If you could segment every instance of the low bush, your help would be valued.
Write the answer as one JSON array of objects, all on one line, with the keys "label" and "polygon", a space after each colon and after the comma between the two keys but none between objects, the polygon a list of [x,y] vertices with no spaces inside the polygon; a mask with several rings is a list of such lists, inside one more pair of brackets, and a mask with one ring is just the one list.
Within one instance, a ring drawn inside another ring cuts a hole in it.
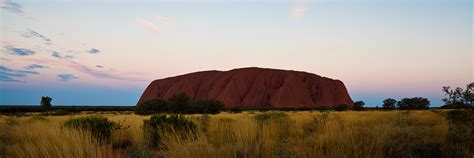
[{"label": "low bush", "polygon": [[146,101],[137,106],[135,110],[135,114],[144,114],[167,113],[193,114],[199,113],[200,114],[216,114],[223,110],[225,106],[223,102],[215,99],[203,99],[192,101],[190,99],[185,93],[176,93],[167,100],[159,99],[155,99]]},{"label": "low bush", "polygon": [[458,103],[444,105],[439,108],[444,109],[466,109],[473,108],[473,106],[466,104],[465,104],[461,102],[456,102]]},{"label": "low bush", "polygon": [[187,138],[195,133],[197,128],[194,122],[188,120],[183,116],[174,114],[170,115],[166,115],[162,114],[160,115],[155,115],[151,116],[150,120],[144,120],[144,132],[145,138],[149,140],[152,147],[160,147],[161,141],[161,135],[162,135],[168,132],[178,133],[181,138]]},{"label": "low bush", "polygon": [[336,106],[333,108],[337,111],[345,111],[349,109],[349,106],[346,104],[341,104]]},{"label": "low bush", "polygon": [[169,111],[168,103],[165,100],[161,99],[152,99],[154,100],[149,100],[142,103],[138,106],[136,107],[135,112],[137,114],[150,114]]},{"label": "low bush", "polygon": [[91,132],[91,134],[100,140],[104,140],[106,141],[110,140],[113,131],[121,128],[121,125],[115,122],[110,121],[105,117],[97,115],[90,115],[92,116],[87,116],[78,118],[74,118],[70,119],[64,123],[64,127],[77,129],[81,130],[85,130]]},{"label": "low bush", "polygon": [[212,99],[201,99],[203,100],[198,100],[192,103],[191,106],[192,109],[191,113],[212,114],[216,114],[223,110],[225,105],[224,104],[223,102],[218,100]]}]

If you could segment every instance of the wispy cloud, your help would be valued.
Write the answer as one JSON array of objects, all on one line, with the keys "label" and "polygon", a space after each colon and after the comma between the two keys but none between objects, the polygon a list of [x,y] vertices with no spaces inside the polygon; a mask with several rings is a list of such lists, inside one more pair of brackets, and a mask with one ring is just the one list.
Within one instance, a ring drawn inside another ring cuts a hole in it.
[{"label": "wispy cloud", "polygon": [[40,73],[36,71],[20,70],[11,69],[5,66],[1,65],[0,66],[0,81],[9,82],[27,82],[22,80],[16,79],[17,78],[26,77],[27,75],[34,74],[38,74]]},{"label": "wispy cloud", "polygon": [[58,74],[57,77],[58,77],[57,80],[60,81],[69,81],[74,79],[78,79],[80,77],[77,77],[72,74]]},{"label": "wispy cloud", "polygon": [[21,35],[26,38],[38,38],[44,41],[45,41],[46,44],[50,44],[51,42],[51,40],[43,35],[35,31],[29,29]]},{"label": "wispy cloud", "polygon": [[69,60],[55,60],[51,59],[35,58],[27,58],[23,60],[26,61],[34,63],[47,63],[53,66],[59,66],[69,71],[74,71],[89,75],[96,78],[111,79],[129,81],[146,81],[141,77],[131,77],[134,76],[143,76],[146,74],[142,74],[127,72],[122,72],[117,70],[109,69],[110,68],[105,69],[105,67],[101,68],[96,65],[94,66],[87,66],[77,62]]},{"label": "wispy cloud", "polygon": [[5,58],[0,58],[0,60],[7,61],[11,61],[9,59]]},{"label": "wispy cloud", "polygon": [[95,48],[93,48],[87,51],[88,52],[92,54],[98,54],[100,51],[101,53],[101,51]]},{"label": "wispy cloud", "polygon": [[22,16],[26,16],[26,12],[25,12],[20,4],[12,1],[13,0],[4,0],[6,1],[0,2],[0,8],[1,8],[15,14]]},{"label": "wispy cloud", "polygon": [[306,11],[307,11],[307,8],[306,1],[302,0],[300,0],[296,2],[290,6],[290,10],[292,17],[299,18],[303,17],[304,16]]},{"label": "wispy cloud", "polygon": [[37,64],[32,64],[25,67],[26,70],[41,69],[48,68],[48,66],[41,65]]},{"label": "wispy cloud", "polygon": [[24,48],[20,48],[8,46],[5,46],[5,48],[7,51],[7,53],[18,56],[25,56],[34,55],[35,53],[35,51],[28,49]]},{"label": "wispy cloud", "polygon": [[104,66],[100,65],[96,65],[97,68],[104,68]]},{"label": "wispy cloud", "polygon": [[156,20],[157,20],[159,25],[166,26],[170,26],[174,25],[169,19],[169,18],[162,16],[156,16]]},{"label": "wispy cloud", "polygon": [[141,19],[137,19],[137,24],[142,27],[152,32],[159,32],[159,27],[152,22],[144,19],[139,18]]},{"label": "wispy cloud", "polygon": [[15,79],[11,77],[3,75],[0,74],[0,82],[22,82],[22,83],[26,82],[26,81]]},{"label": "wispy cloud", "polygon": [[88,67],[88,66],[83,65],[75,62],[70,62],[76,65],[75,66],[76,70],[78,70],[84,73],[88,74],[97,78],[101,78],[116,79],[122,80],[123,78],[120,77],[114,74],[109,73],[101,71],[98,71]]},{"label": "wispy cloud", "polygon": [[72,55],[62,55],[61,53],[54,51],[53,51],[51,55],[52,56],[59,59],[67,59],[70,58],[68,59],[73,58],[75,57]]}]

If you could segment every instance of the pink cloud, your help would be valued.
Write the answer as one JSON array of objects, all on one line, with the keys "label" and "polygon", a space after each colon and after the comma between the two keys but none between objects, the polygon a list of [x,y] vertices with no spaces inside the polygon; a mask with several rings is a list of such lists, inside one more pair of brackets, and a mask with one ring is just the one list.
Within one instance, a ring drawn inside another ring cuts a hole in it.
[{"label": "pink cloud", "polygon": [[307,9],[305,1],[299,1],[294,4],[290,6],[290,10],[292,17],[299,18],[304,16],[306,11],[307,11]]},{"label": "pink cloud", "polygon": [[159,27],[152,22],[149,21],[144,19],[139,18],[141,19],[137,19],[137,24],[142,27],[152,32],[159,32]]}]

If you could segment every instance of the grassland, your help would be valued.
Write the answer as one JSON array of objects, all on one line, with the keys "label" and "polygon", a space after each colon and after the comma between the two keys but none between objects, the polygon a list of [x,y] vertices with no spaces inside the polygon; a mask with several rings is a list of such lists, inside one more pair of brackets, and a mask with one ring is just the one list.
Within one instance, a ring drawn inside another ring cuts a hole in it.
[{"label": "grassland", "polygon": [[[69,119],[89,115],[98,115],[81,113],[76,115],[58,116],[0,116],[0,157],[418,157],[470,156],[474,152],[469,143],[452,143],[450,136],[457,135],[459,131],[450,130],[451,126],[446,118],[446,111],[438,110],[425,110],[423,111],[363,111],[327,112],[309,111],[287,112],[264,112],[269,115],[280,115],[276,117],[270,117],[262,121],[255,116],[261,116],[263,112],[222,113],[215,115],[186,115],[186,117],[196,123],[198,130],[195,137],[185,139],[174,133],[167,133],[162,136],[162,141],[164,145],[160,148],[150,148],[146,142],[150,141],[144,136],[143,121],[151,116],[136,115],[130,112],[112,113],[100,113],[111,121],[121,122],[124,128],[115,131],[110,141],[99,141],[86,131],[77,130],[63,127],[63,123]],[[468,133],[460,139],[472,139],[472,135]]]}]

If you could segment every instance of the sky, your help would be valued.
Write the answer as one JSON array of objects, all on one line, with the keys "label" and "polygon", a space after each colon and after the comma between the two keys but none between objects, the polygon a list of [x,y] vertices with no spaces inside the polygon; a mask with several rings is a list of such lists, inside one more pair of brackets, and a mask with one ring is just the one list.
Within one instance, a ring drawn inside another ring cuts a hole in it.
[{"label": "sky", "polygon": [[204,70],[228,70],[245,67],[258,67],[304,71],[343,81],[352,99],[364,101],[367,106],[381,106],[383,100],[390,97],[396,99],[419,96],[428,98],[433,106],[443,105],[441,86],[462,87],[474,81],[473,30],[473,5],[471,0],[245,0],[80,0],[0,0],[0,105],[38,105],[42,95],[53,97],[52,105],[135,105],[147,85],[154,80]]}]

